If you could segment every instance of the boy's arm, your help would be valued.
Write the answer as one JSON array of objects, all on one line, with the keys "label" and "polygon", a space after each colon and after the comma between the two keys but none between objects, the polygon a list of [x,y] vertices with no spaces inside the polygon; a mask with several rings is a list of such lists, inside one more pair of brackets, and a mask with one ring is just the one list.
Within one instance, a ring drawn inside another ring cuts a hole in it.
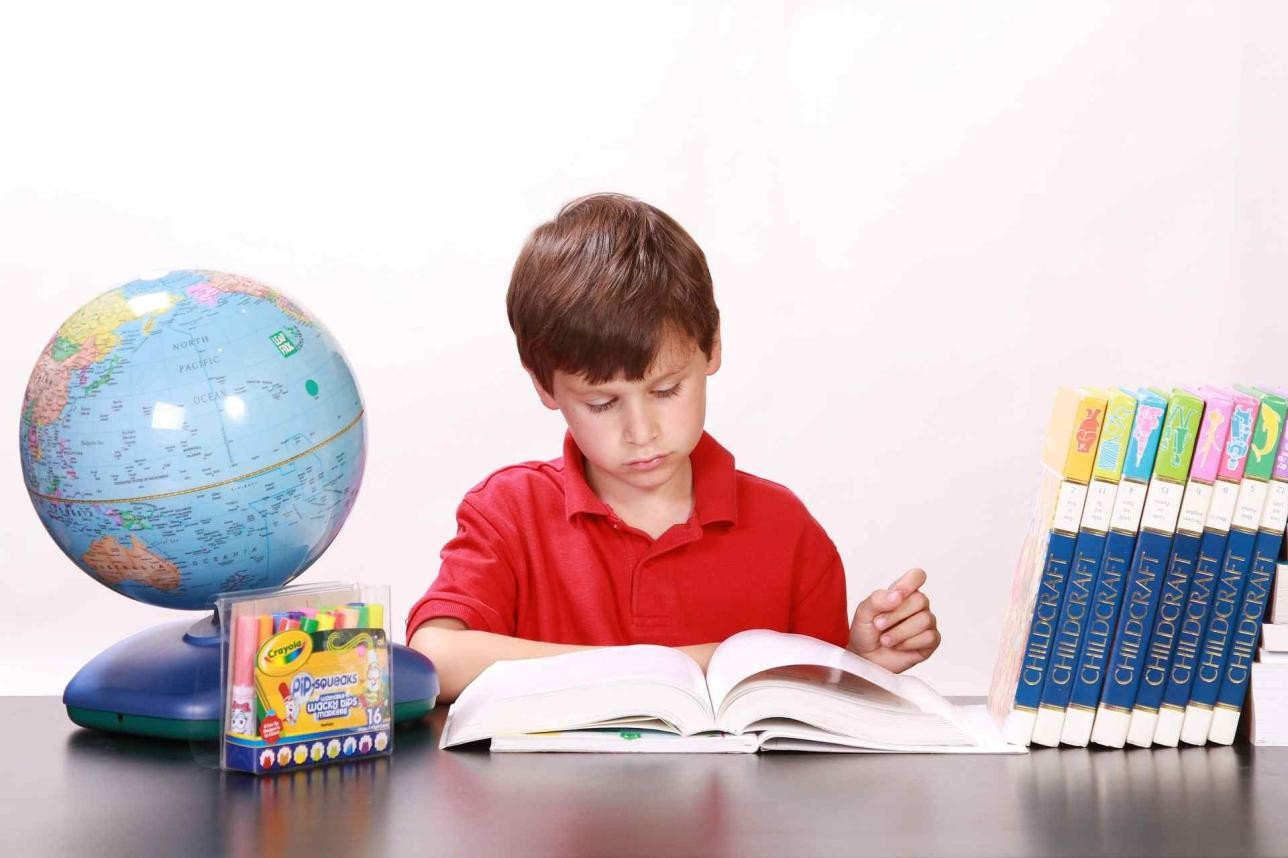
[{"label": "boy's arm", "polygon": [[[466,686],[496,660],[536,658],[595,648],[588,646],[547,643],[480,631],[469,630],[460,619],[438,616],[423,623],[409,639],[409,646],[432,659],[438,674],[440,687],[439,702],[446,703],[454,701]],[[694,659],[704,671],[717,643],[676,648]]]}]

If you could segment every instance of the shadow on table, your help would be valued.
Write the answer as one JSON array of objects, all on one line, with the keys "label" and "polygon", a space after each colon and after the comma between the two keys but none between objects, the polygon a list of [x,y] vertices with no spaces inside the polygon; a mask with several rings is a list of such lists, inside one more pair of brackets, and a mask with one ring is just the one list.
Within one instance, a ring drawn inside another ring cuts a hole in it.
[{"label": "shadow on table", "polygon": [[[245,856],[315,851],[319,854],[359,854],[381,847],[390,827],[385,822],[394,767],[391,758],[369,759],[261,776],[218,770],[218,744],[177,742],[77,729],[67,740],[66,779],[74,787],[97,790],[95,818],[77,818],[57,839],[68,846],[140,854],[187,854],[193,851]],[[432,747],[433,736],[427,724],[397,727],[394,734],[395,752],[414,757]]]}]

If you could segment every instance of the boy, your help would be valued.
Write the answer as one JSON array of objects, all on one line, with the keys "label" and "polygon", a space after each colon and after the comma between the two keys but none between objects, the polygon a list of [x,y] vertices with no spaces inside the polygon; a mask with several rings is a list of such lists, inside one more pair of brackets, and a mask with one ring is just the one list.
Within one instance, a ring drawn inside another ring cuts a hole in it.
[{"label": "boy", "polygon": [[704,432],[706,379],[721,367],[719,316],[703,251],[675,221],[652,206],[622,195],[598,194],[573,201],[529,237],[515,265],[506,301],[521,360],[544,406],[561,411],[568,425],[562,459],[521,464],[497,471],[468,493],[458,509],[458,535],[443,548],[440,574],[409,614],[408,643],[435,661],[444,702],[454,700],[469,682],[496,660],[546,656],[594,646],[648,643],[673,646],[692,656],[704,670],[716,644],[740,630],[762,628],[805,634],[842,646],[897,672],[928,658],[941,642],[917,568],[862,601],[851,623],[847,617],[844,570],[835,546],[797,498],[784,487],[735,470],[732,456]]}]

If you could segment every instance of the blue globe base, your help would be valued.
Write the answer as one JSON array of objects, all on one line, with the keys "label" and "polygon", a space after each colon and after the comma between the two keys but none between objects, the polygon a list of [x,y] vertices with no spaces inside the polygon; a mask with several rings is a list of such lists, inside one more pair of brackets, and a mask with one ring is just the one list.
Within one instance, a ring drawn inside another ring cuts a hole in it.
[{"label": "blue globe base", "polygon": [[[70,680],[62,698],[72,722],[93,729],[170,739],[218,741],[221,732],[220,643],[219,630],[213,614],[195,623],[186,620],[158,625],[119,642],[92,659]],[[419,652],[392,643],[391,691],[393,698],[395,724],[413,720],[432,710],[440,687],[433,663]]]}]

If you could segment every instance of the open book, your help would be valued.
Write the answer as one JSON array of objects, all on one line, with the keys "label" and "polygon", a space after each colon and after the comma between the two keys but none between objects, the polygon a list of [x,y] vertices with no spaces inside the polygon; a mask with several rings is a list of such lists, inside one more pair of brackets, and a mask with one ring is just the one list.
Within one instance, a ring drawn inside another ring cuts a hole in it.
[{"label": "open book", "polygon": [[693,659],[668,647],[643,645],[597,649],[544,658],[496,662],[470,683],[450,709],[439,747],[446,748],[490,738],[492,751],[698,751],[753,752],[757,750],[866,751],[962,753],[1024,752],[1022,747],[1007,745],[982,707],[955,707],[918,678],[893,673],[842,648],[809,637],[763,630],[741,632],[722,643],[712,656],[705,676]]}]

